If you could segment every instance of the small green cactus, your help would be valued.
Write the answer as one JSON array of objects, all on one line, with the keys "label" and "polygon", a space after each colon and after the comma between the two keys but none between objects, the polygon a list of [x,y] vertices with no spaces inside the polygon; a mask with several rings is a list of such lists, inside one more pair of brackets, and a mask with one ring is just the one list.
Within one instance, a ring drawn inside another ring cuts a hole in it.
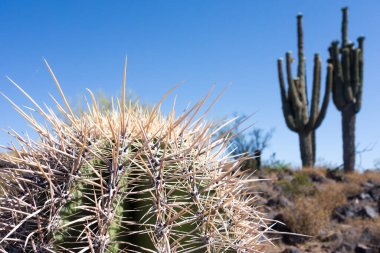
[{"label": "small green cactus", "polygon": [[93,105],[87,104],[89,110],[79,117],[73,113],[57,80],[49,67],[63,99],[63,105],[56,103],[65,119],[60,118],[50,109],[43,110],[30,96],[14,83],[33,103],[38,113],[44,117],[49,126],[38,122],[21,108],[8,99],[22,116],[26,118],[40,138],[38,142],[13,133],[21,147],[8,147],[14,154],[1,157],[8,166],[0,169],[0,252],[89,252],[93,253],[140,252],[261,252],[267,241],[265,235],[269,229],[262,214],[254,208],[256,198],[250,191],[253,180],[238,170],[244,158],[234,160],[227,151],[228,139],[216,136],[210,123],[194,118],[199,112],[207,97],[176,118],[174,110],[166,117],[159,112],[160,103],[149,111],[135,103],[125,103],[125,71],[122,98],[111,112],[101,112],[92,93]]}]

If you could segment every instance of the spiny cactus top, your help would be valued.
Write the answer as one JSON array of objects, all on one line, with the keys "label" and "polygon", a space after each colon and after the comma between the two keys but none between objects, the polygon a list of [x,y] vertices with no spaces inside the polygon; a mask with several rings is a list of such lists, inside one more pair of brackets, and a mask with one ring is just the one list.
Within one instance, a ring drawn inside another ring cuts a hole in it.
[{"label": "spiny cactus top", "polygon": [[228,152],[226,138],[215,138],[215,132],[209,123],[195,118],[204,103],[204,99],[181,115],[175,117],[174,110],[166,117],[159,112],[160,103],[152,109],[146,109],[134,103],[126,104],[124,95],[111,112],[101,112],[94,97],[90,91],[93,102],[84,115],[78,116],[73,113],[53,73],[51,72],[65,102],[57,105],[64,118],[58,116],[50,109],[43,109],[26,93],[14,83],[32,102],[39,114],[43,116],[48,124],[38,122],[10,100],[18,112],[27,119],[39,136],[39,140],[32,140],[12,132],[22,148],[8,147],[14,153],[3,158],[8,166],[0,169],[0,252],[89,252],[94,253],[113,252],[261,252],[266,241],[265,232],[269,230],[263,217],[254,207],[255,198],[249,191],[250,179],[238,171],[242,159],[232,159]]}]

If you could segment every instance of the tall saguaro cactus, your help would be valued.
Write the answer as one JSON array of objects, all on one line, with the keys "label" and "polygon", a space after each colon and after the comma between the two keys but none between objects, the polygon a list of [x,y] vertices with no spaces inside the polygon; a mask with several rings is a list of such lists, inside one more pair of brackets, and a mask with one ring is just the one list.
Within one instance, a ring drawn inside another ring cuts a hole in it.
[{"label": "tall saguaro cactus", "polygon": [[335,105],[342,115],[342,126],[343,148],[344,172],[352,172],[355,168],[355,134],[356,114],[360,111],[362,102],[363,76],[363,49],[364,37],[360,37],[357,39],[358,43],[358,47],[354,48],[354,43],[349,42],[348,37],[348,7],[342,9],[343,16],[342,21],[342,39],[341,46],[339,46],[339,41],[333,41],[329,49],[330,55],[329,62],[334,65],[333,78],[333,86],[332,90],[333,94],[333,100]]},{"label": "tall saguaro cactus", "polygon": [[298,66],[297,77],[293,79],[291,66],[293,59],[290,52],[286,52],[286,69],[288,85],[288,89],[286,91],[283,70],[283,60],[279,59],[277,63],[282,103],[282,108],[286,123],[289,129],[297,133],[299,137],[302,165],[304,167],[312,167],[315,162],[315,131],[321,124],[325,116],[327,110],[332,84],[332,65],[328,63],[325,91],[321,108],[319,106],[321,83],[321,59],[318,53],[314,55],[314,62],[313,85],[310,109],[307,94],[306,76],[303,38],[302,15],[297,15],[297,22],[298,46]]}]

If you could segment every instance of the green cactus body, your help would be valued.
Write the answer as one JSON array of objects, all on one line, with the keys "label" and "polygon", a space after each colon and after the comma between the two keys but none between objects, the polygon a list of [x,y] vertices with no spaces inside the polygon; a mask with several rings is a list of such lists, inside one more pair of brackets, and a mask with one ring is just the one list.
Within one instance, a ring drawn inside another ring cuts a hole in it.
[{"label": "green cactus body", "polygon": [[1,170],[0,184],[1,188],[0,203],[0,251],[5,252],[89,252],[93,253],[140,252],[196,252],[261,252],[266,242],[265,232],[269,230],[261,213],[254,208],[255,196],[249,193],[253,180],[238,170],[243,159],[232,159],[227,151],[228,141],[224,138],[216,137],[209,123],[194,118],[205,101],[198,103],[182,115],[175,118],[174,111],[166,118],[158,110],[160,104],[149,111],[136,104],[125,105],[124,97],[118,107],[107,113],[99,111],[95,99],[88,111],[79,117],[73,114],[62,92],[64,105],[57,105],[67,119],[58,118],[50,109],[46,113],[27,95],[35,105],[39,113],[44,116],[50,127],[46,128],[27,115],[15,104],[16,109],[29,121],[40,136],[40,142],[26,141],[20,137],[21,151],[13,147],[15,154],[1,158],[11,165]]}]

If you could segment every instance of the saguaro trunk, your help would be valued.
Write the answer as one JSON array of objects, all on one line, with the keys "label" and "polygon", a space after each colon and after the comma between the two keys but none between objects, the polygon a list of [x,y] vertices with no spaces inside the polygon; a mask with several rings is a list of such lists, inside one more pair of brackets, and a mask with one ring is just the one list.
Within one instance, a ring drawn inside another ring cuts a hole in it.
[{"label": "saguaro trunk", "polygon": [[300,149],[301,153],[302,167],[313,167],[314,165],[313,143],[313,131],[309,131],[307,132],[303,132],[299,133],[299,137]]},{"label": "saguaro trunk", "polygon": [[355,169],[355,154],[356,156],[355,147],[355,130],[356,114],[354,110],[350,107],[349,107],[342,110],[342,122],[343,144],[343,151],[344,171],[347,172],[353,172]]},{"label": "saguaro trunk", "polygon": [[312,146],[313,162],[313,166],[314,166],[316,159],[316,131],[314,130],[312,130]]},{"label": "saguaro trunk", "polygon": [[261,153],[262,153],[260,149],[256,149],[254,152],[255,161],[256,169],[260,169],[261,167]]}]

